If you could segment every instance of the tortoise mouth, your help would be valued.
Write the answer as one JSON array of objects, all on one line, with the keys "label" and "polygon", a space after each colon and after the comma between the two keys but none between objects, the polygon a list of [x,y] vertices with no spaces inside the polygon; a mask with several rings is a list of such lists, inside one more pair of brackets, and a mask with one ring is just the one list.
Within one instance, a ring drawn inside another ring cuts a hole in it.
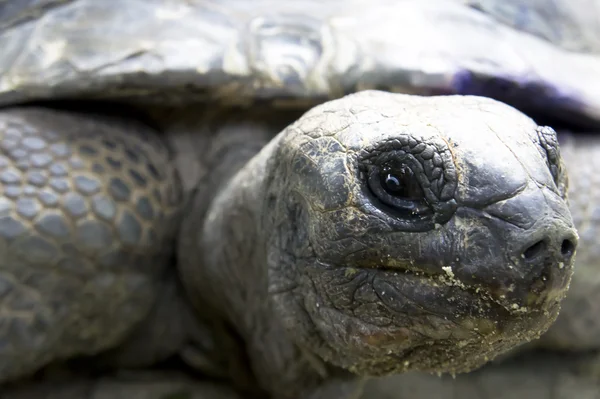
[{"label": "tortoise mouth", "polygon": [[[434,309],[457,307],[463,309],[468,308],[470,300],[474,304],[480,302],[487,304],[486,309],[491,309],[497,307],[512,315],[522,315],[527,313],[546,312],[557,305],[565,295],[568,284],[568,279],[548,286],[545,290],[539,292],[528,288],[525,295],[517,297],[515,285],[523,284],[529,286],[525,281],[518,281],[505,287],[499,284],[492,286],[487,286],[483,284],[462,279],[455,273],[456,267],[450,266],[442,266],[440,271],[427,267],[421,269],[412,264],[407,267],[379,263],[372,266],[359,266],[360,269],[372,272],[382,276],[382,280],[389,281],[389,287],[401,290],[409,289],[414,291],[414,295],[409,296],[400,294],[407,299],[422,303],[422,308],[426,309],[436,302]],[[506,318],[506,315],[492,312],[497,318]],[[538,285],[543,281],[539,280],[532,284]],[[481,315],[481,310],[476,310],[477,314]],[[462,307],[458,302],[463,302]]]},{"label": "tortoise mouth", "polygon": [[385,266],[372,269],[374,275],[372,283],[374,289],[382,303],[392,311],[413,314],[420,314],[425,317],[431,316],[453,321],[454,325],[461,325],[461,320],[472,319],[508,320],[514,311],[501,305],[483,290],[476,287],[467,286],[455,277],[449,268],[442,273],[431,273],[409,269],[393,269]]},{"label": "tortoise mouth", "polygon": [[[359,374],[375,376],[414,370],[430,372],[466,372],[478,367],[498,355],[539,336],[546,331],[558,315],[558,302],[545,309],[515,309],[500,303],[476,288],[461,285],[447,278],[446,272],[432,275],[413,271],[382,268],[359,268],[348,266],[328,269],[323,279],[328,282],[328,288],[316,286],[320,298],[331,302],[309,307],[309,313],[326,338],[332,334],[346,337],[344,350],[347,357],[339,360],[339,367],[350,367]],[[348,288],[349,294],[345,296],[339,284],[332,291],[330,283],[344,281],[340,276],[345,276],[353,281],[360,280],[360,284]]]}]

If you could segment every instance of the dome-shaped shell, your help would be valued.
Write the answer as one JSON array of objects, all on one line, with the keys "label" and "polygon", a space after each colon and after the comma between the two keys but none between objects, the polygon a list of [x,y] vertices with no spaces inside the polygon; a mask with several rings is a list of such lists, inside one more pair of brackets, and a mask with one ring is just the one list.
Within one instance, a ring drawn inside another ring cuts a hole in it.
[{"label": "dome-shaped shell", "polygon": [[281,101],[318,101],[366,88],[376,88],[411,93],[429,94],[452,93],[485,95],[505,101],[534,114],[545,114],[577,124],[600,122],[600,63],[597,22],[565,0],[557,2],[561,7],[544,7],[545,1],[490,1],[344,0],[283,2],[271,0],[213,0],[209,1],[159,0],[71,0],[67,1],[46,0],[33,2],[8,2],[0,6],[0,104],[63,97],[120,99],[137,102],[210,100],[224,103],[247,102],[262,99]]}]

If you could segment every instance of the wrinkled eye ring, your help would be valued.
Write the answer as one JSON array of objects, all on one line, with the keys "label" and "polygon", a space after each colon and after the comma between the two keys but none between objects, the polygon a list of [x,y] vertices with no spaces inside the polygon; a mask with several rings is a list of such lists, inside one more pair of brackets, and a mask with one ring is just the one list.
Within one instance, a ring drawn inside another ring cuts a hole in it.
[{"label": "wrinkled eye ring", "polygon": [[[405,215],[415,217],[431,215],[433,212],[426,199],[419,182],[410,165],[406,164],[395,165],[391,164],[383,165],[372,165],[368,168],[367,175],[367,184],[372,194],[383,204]],[[398,180],[399,186],[396,194],[389,187],[385,187],[385,182],[388,178],[392,180]]]}]

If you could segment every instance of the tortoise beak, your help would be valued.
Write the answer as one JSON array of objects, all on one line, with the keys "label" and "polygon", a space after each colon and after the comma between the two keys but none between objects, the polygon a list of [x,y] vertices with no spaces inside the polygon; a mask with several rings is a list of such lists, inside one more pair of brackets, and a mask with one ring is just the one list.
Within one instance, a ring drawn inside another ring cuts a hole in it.
[{"label": "tortoise beak", "polygon": [[565,202],[558,194],[548,188],[535,186],[527,188],[512,198],[489,205],[482,210],[460,206],[456,213],[454,222],[459,232],[454,238],[458,243],[452,252],[452,258],[447,260],[452,267],[457,278],[468,286],[479,288],[488,293],[494,300],[511,309],[545,309],[553,305],[564,297],[570,281],[578,239],[571,215]]}]

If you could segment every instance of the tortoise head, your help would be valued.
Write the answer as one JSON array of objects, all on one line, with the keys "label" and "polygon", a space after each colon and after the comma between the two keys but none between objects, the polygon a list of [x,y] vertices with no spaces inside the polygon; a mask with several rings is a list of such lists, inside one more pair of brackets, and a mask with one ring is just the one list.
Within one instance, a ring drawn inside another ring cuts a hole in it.
[{"label": "tortoise head", "polygon": [[409,370],[463,372],[477,368],[493,357],[543,333],[555,319],[571,278],[577,236],[566,201],[567,178],[554,130],[536,124],[518,110],[492,99],[466,96],[422,97],[367,91],[325,103],[309,111],[280,135],[268,174],[265,207],[268,242],[269,281],[272,303],[298,345],[319,355],[325,361],[363,375],[381,375]]}]

